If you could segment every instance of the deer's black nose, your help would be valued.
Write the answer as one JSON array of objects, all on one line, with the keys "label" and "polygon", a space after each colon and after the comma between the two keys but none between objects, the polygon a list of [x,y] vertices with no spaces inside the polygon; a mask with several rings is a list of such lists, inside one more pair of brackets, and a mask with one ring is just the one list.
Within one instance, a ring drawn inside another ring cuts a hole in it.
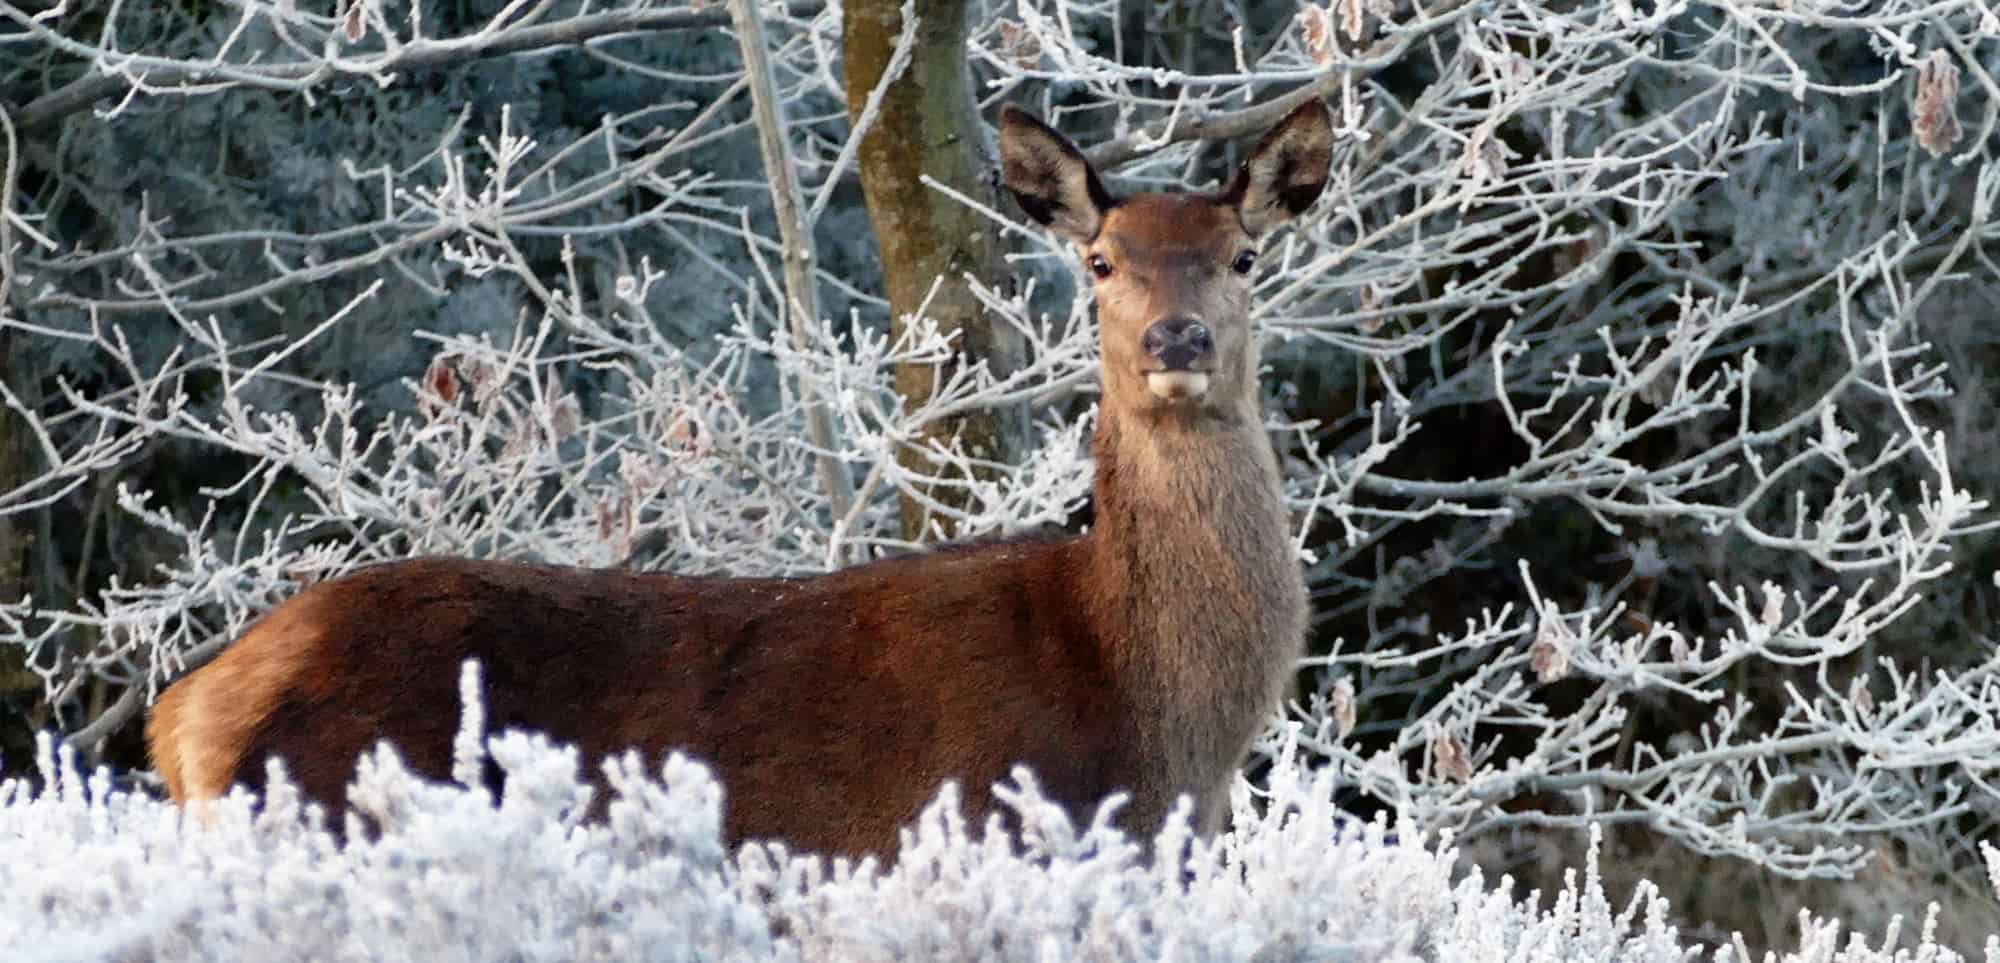
[{"label": "deer's black nose", "polygon": [[1187,370],[1208,357],[1213,350],[1212,335],[1205,326],[1191,318],[1174,318],[1152,324],[1142,335],[1141,349],[1168,371]]}]

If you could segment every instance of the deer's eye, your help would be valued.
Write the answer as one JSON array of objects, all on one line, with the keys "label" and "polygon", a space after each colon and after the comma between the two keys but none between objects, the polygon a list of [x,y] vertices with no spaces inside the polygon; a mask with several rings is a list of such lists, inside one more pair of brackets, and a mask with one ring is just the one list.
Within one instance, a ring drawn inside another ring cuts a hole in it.
[{"label": "deer's eye", "polygon": [[1092,274],[1099,279],[1108,278],[1114,272],[1107,259],[1100,255],[1090,255],[1087,264]]},{"label": "deer's eye", "polygon": [[1231,265],[1232,270],[1241,275],[1248,275],[1254,266],[1257,252],[1250,250],[1245,250],[1237,254]]}]

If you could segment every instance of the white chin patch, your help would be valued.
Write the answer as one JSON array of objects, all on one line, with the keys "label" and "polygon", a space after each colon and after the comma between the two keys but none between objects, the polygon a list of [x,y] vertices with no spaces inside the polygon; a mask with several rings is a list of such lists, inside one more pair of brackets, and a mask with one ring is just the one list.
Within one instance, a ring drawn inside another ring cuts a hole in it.
[{"label": "white chin patch", "polygon": [[1209,375],[1203,372],[1185,371],[1158,371],[1145,374],[1150,391],[1157,397],[1169,400],[1179,400],[1199,397],[1205,393],[1209,385]]}]

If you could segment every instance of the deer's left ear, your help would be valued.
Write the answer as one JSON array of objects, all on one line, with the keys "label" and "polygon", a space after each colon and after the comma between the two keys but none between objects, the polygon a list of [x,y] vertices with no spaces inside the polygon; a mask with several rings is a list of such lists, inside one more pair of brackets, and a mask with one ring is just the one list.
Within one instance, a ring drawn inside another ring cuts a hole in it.
[{"label": "deer's left ear", "polygon": [[1258,236],[1293,219],[1311,206],[1325,189],[1332,152],[1332,128],[1330,112],[1324,102],[1314,97],[1292,111],[1257,143],[1223,196],[1237,207],[1242,223],[1251,235]]}]

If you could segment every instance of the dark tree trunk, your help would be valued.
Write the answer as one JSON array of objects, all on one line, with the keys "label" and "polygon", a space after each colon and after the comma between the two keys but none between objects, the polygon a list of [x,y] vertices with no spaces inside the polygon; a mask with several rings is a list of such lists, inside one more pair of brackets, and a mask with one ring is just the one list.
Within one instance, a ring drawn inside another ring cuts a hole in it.
[{"label": "dark tree trunk", "polygon": [[[992,285],[1004,272],[998,233],[984,218],[920,181],[923,174],[972,197],[998,204],[981,122],[972,99],[965,39],[967,0],[915,0],[915,10],[920,24],[912,61],[902,76],[887,89],[875,122],[863,138],[857,157],[859,176],[880,251],[894,332],[901,333],[940,277],[943,281],[925,311],[945,332],[959,331],[959,366],[984,360],[997,372],[1013,371],[1020,363],[1021,347],[1016,334],[988,317],[962,277],[969,273]],[[844,6],[843,40],[849,120],[856,120],[890,63],[901,27],[900,0],[853,0]],[[1020,454],[1023,419],[1018,411],[984,411],[930,426],[927,435],[938,438],[961,437],[967,452],[1000,464],[1012,461]],[[896,373],[896,387],[908,405],[930,398],[942,370],[909,364]],[[921,538],[932,516],[921,503],[905,497],[900,508],[904,536]],[[911,447],[898,454],[903,464],[933,475],[940,471],[921,450]],[[967,500],[959,487],[937,486],[927,496],[955,507]],[[947,519],[936,519],[949,533],[955,526]]]},{"label": "dark tree trunk", "polygon": [[[28,516],[0,514],[0,604],[18,602],[27,592],[28,564],[34,529]],[[41,678],[26,668],[26,650],[16,645],[0,644],[0,722],[27,712],[38,702],[42,688]],[[29,477],[31,449],[22,420],[13,410],[0,403],[0,494],[16,489]],[[19,771],[32,757],[32,737],[27,726],[0,725],[6,737],[0,740],[0,756],[9,771]],[[14,379],[16,363],[10,352],[15,338],[8,331],[0,330],[0,378]],[[19,395],[27,393],[19,389],[19,381],[9,381]]]}]

